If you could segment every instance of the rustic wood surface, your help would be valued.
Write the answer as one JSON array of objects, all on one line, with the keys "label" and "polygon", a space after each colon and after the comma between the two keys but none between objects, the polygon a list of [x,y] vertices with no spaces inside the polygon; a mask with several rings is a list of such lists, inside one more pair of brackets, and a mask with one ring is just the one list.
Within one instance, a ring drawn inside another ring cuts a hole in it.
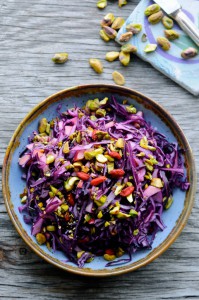
[{"label": "rustic wood surface", "polygon": [[[114,69],[119,70],[126,76],[126,85],[146,94],[164,106],[173,115],[184,131],[194,152],[197,166],[199,167],[199,99],[193,96],[147,64],[134,56],[131,64],[128,68],[124,68],[117,62],[109,63],[104,61],[105,70],[101,76],[97,75],[88,67],[88,60],[91,56],[103,59],[106,52],[120,48],[113,43],[106,44],[98,37],[99,21],[105,13],[111,11],[126,18],[139,1],[135,0],[129,0],[129,4],[121,9],[117,8],[117,1],[109,1],[109,5],[105,10],[101,11],[96,8],[96,0],[6,0],[0,0],[0,93],[0,158],[1,170],[4,155],[7,145],[16,127],[25,115],[44,98],[62,89],[79,84],[92,83],[112,83],[111,74]],[[199,299],[199,200],[197,195],[192,213],[186,227],[176,242],[159,258],[149,265],[133,273],[117,277],[101,279],[83,278],[69,274],[55,268],[41,259],[28,248],[16,232],[9,218],[5,208],[1,191],[0,198],[0,299],[99,299]],[[68,51],[71,59],[64,65],[58,66],[51,63],[51,58],[55,52]]]}]

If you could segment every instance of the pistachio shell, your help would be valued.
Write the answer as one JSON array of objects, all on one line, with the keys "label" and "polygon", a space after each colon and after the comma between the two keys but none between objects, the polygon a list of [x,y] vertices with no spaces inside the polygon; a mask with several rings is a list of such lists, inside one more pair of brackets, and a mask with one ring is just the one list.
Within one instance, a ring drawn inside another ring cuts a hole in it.
[{"label": "pistachio shell", "polygon": [[159,10],[160,12],[160,6],[157,4],[153,4],[149,6],[148,6],[145,11],[146,12],[144,12],[146,16],[149,16],[153,14],[158,12]]},{"label": "pistachio shell", "polygon": [[106,55],[106,60],[110,62],[114,61],[115,60],[119,57],[119,52],[111,51],[113,52],[108,52]]},{"label": "pistachio shell", "polygon": [[159,23],[162,19],[164,15],[162,11],[161,10],[159,11],[158,12],[153,14],[148,17],[148,21],[152,24],[156,24]]},{"label": "pistachio shell", "polygon": [[95,72],[101,74],[103,71],[103,66],[100,60],[98,59],[89,59],[89,63],[92,68],[93,68]]},{"label": "pistachio shell", "polygon": [[124,76],[120,73],[116,71],[115,70],[112,74],[113,79],[116,84],[119,85],[124,85],[125,84],[125,80]]}]

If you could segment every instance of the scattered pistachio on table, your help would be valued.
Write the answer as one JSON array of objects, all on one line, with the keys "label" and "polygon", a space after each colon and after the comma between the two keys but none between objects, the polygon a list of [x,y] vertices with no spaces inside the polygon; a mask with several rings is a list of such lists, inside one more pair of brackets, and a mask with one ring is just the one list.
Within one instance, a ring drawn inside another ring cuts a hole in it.
[{"label": "scattered pistachio on table", "polygon": [[133,35],[133,33],[131,32],[128,32],[121,34],[119,40],[121,42],[128,42]]},{"label": "scattered pistachio on table", "polygon": [[127,1],[125,0],[118,0],[118,6],[121,7],[127,4]]},{"label": "scattered pistachio on table", "polygon": [[101,38],[106,42],[110,41],[110,39],[106,34],[102,28],[99,33]]},{"label": "scattered pistachio on table", "polygon": [[172,40],[178,39],[180,36],[180,34],[174,30],[165,30],[164,32],[167,39]]},{"label": "scattered pistachio on table", "polygon": [[171,45],[168,39],[164,37],[158,37],[157,40],[158,45],[165,51],[168,51],[170,49]]},{"label": "scattered pistachio on table", "polygon": [[194,47],[190,47],[186,49],[181,52],[181,57],[185,59],[189,59],[195,57],[198,53],[197,49],[193,48]]},{"label": "scattered pistachio on table", "polygon": [[98,59],[91,58],[90,60],[89,58],[89,63],[92,68],[93,68],[95,72],[101,74],[103,71],[103,66],[100,60]]},{"label": "scattered pistachio on table", "polygon": [[162,19],[162,23],[166,29],[172,29],[174,24],[172,19],[166,16],[165,15]]},{"label": "scattered pistachio on table", "polygon": [[104,9],[107,5],[107,0],[99,0],[97,3],[97,7],[100,9]]},{"label": "scattered pistachio on table", "polygon": [[106,35],[111,39],[115,39],[117,35],[117,31],[112,28],[108,26],[104,26],[103,29]]},{"label": "scattered pistachio on table", "polygon": [[157,44],[147,44],[145,48],[144,49],[145,54],[146,53],[150,53],[155,51],[157,47]]},{"label": "scattered pistachio on table", "polygon": [[149,24],[150,23],[153,25],[159,23],[162,19],[164,15],[162,11],[161,10],[159,11],[158,12],[153,14],[148,17]]},{"label": "scattered pistachio on table", "polygon": [[108,26],[112,25],[115,19],[115,18],[114,14],[110,13],[108,13],[108,14],[104,16],[104,17],[100,23],[102,27],[104,26]]},{"label": "scattered pistachio on table", "polygon": [[123,25],[125,22],[125,20],[121,17],[117,17],[113,22],[111,27],[115,30],[119,30]]},{"label": "scattered pistachio on table", "polygon": [[122,65],[124,66],[128,66],[130,62],[130,53],[128,53],[121,51],[119,54],[119,59]]},{"label": "scattered pistachio on table", "polygon": [[125,79],[123,75],[117,71],[114,71],[112,74],[113,79],[114,81],[117,85],[121,85],[121,86],[125,84]]},{"label": "scattered pistachio on table", "polygon": [[149,6],[145,9],[145,12],[144,12],[146,16],[149,16],[160,11],[160,6],[157,4],[153,4]]},{"label": "scattered pistachio on table", "polygon": [[68,53],[56,53],[52,59],[53,62],[57,64],[61,64],[65,63],[68,59]]},{"label": "scattered pistachio on table", "polygon": [[115,60],[119,57],[119,52],[113,51],[106,53],[106,57],[105,57],[107,61],[111,62]]},{"label": "scattered pistachio on table", "polygon": [[138,34],[142,29],[142,25],[141,24],[137,24],[131,23],[132,24],[128,24],[126,27],[126,31],[128,32],[132,32],[134,34]]},{"label": "scattered pistachio on table", "polygon": [[131,44],[125,44],[121,47],[121,51],[122,51],[126,53],[136,53],[137,51],[137,47]]}]

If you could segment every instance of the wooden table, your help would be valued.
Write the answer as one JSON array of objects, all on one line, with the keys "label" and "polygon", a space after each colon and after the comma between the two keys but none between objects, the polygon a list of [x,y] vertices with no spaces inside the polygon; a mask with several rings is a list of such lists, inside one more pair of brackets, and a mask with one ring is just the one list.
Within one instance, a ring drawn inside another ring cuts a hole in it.
[{"label": "wooden table", "polygon": [[[139,1],[133,0],[126,6],[121,9],[117,8],[117,1],[110,1],[109,6],[103,11],[96,9],[96,0],[28,0],[0,0],[0,24],[1,28],[0,41],[0,136],[0,160],[1,166],[7,145],[16,127],[25,115],[44,98],[62,89],[79,84],[94,83],[112,83],[111,75],[113,70],[120,70],[126,76],[126,86],[130,87],[146,94],[161,104],[172,114],[184,131],[190,143],[196,158],[196,162],[199,168],[199,99],[193,96],[147,64],[136,57],[132,59],[131,65],[127,68],[122,67],[118,62],[109,63],[104,61],[104,73],[99,76],[87,65],[90,57],[104,58],[106,52],[120,48],[113,42],[107,44],[98,37],[99,21],[106,12],[113,12],[126,18]],[[1,192],[0,199],[0,299],[69,299],[158,299],[199,299],[199,203],[197,198],[190,218],[186,227],[176,242],[159,258],[149,265],[135,272],[118,277],[101,279],[83,278],[66,273],[54,267],[42,260],[27,247],[16,232],[7,214]],[[70,59],[65,65],[57,66],[50,61],[53,54],[62,51],[69,51]]]}]

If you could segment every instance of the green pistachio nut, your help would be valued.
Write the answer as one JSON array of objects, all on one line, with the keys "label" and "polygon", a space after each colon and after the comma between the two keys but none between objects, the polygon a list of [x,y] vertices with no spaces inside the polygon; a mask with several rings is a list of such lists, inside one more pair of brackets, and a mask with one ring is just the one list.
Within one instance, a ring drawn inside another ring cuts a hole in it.
[{"label": "green pistachio nut", "polygon": [[127,1],[125,0],[118,0],[118,6],[121,7],[127,4]]},{"label": "green pistachio nut", "polygon": [[181,57],[185,59],[189,59],[195,57],[198,53],[198,52],[195,48],[191,47],[190,47],[186,49],[181,52]]},{"label": "green pistachio nut", "polygon": [[98,117],[105,117],[106,115],[106,110],[105,109],[99,108],[98,110],[97,108],[96,115]]},{"label": "green pistachio nut", "polygon": [[166,210],[170,208],[173,202],[173,198],[171,195],[167,200],[165,206],[165,208]]},{"label": "green pistachio nut", "polygon": [[158,12],[153,14],[148,17],[148,19],[149,23],[154,24],[155,24],[159,23],[162,19],[164,15],[162,11],[158,11]]},{"label": "green pistachio nut", "polygon": [[146,53],[150,53],[155,51],[157,47],[157,44],[150,44],[146,45],[146,47],[144,48],[144,52]]},{"label": "green pistachio nut", "polygon": [[107,5],[107,0],[99,0],[97,3],[97,7],[100,9],[104,9]]},{"label": "green pistachio nut", "polygon": [[120,35],[119,41],[122,42],[128,42],[131,38],[133,35],[133,33],[131,32],[127,32],[125,33]]},{"label": "green pistachio nut", "polygon": [[137,47],[131,44],[126,44],[121,47],[121,51],[123,51],[125,53],[136,53],[137,51]]},{"label": "green pistachio nut", "polygon": [[129,65],[130,61],[130,53],[126,53],[122,51],[121,51],[119,55],[119,59],[122,65],[127,66]]},{"label": "green pistachio nut", "polygon": [[39,233],[37,234],[36,235],[36,239],[39,245],[40,244],[41,245],[45,243],[46,242],[46,238],[44,234],[40,233]]},{"label": "green pistachio nut", "polygon": [[57,64],[61,64],[65,63],[68,59],[68,53],[56,53],[52,59],[53,62]]},{"label": "green pistachio nut", "polygon": [[165,30],[164,32],[167,39],[170,40],[174,40],[179,38],[180,36],[180,34],[174,30]]},{"label": "green pistachio nut", "polygon": [[114,71],[112,74],[113,79],[114,81],[117,85],[121,85],[121,86],[125,84],[125,79],[123,75],[117,71]]},{"label": "green pistachio nut", "polygon": [[102,28],[102,31],[101,29],[99,33],[101,38],[106,42],[110,41],[110,39],[106,34]]},{"label": "green pistachio nut", "polygon": [[174,24],[172,19],[166,16],[165,15],[162,19],[162,23],[166,29],[172,29]]},{"label": "green pistachio nut", "polygon": [[113,28],[112,28],[108,26],[104,26],[103,29],[106,35],[111,39],[115,39],[117,35],[116,29],[115,31]]},{"label": "green pistachio nut", "polygon": [[129,113],[135,114],[137,111],[137,109],[132,105],[128,106],[126,106],[126,111]]},{"label": "green pistachio nut", "polygon": [[114,21],[111,27],[115,30],[118,30],[122,27],[125,22],[125,20],[121,17],[117,17]]},{"label": "green pistachio nut", "polygon": [[142,25],[140,24],[136,24],[132,23],[126,26],[126,28],[127,32],[132,32],[134,34],[138,34],[142,29]]},{"label": "green pistachio nut", "polygon": [[105,15],[100,24],[103,28],[103,26],[108,26],[112,25],[113,21],[114,23],[115,17],[112,13],[107,13],[109,14]]},{"label": "green pistachio nut", "polygon": [[86,103],[86,108],[87,108],[92,111],[96,111],[99,107],[100,106],[99,99],[97,98],[93,100],[88,100]]},{"label": "green pistachio nut", "polygon": [[164,51],[168,51],[170,49],[171,45],[168,39],[164,37],[158,37],[157,39],[157,43]]},{"label": "green pistachio nut", "polygon": [[148,6],[145,11],[144,14],[147,16],[149,16],[160,11],[160,6],[157,4],[153,4],[149,6]]},{"label": "green pistachio nut", "polygon": [[46,118],[42,118],[40,121],[39,125],[38,130],[40,134],[45,132],[47,127],[47,125],[48,123]]},{"label": "green pistachio nut", "polygon": [[100,60],[98,59],[91,59],[93,58],[89,59],[89,63],[92,68],[93,68],[96,73],[101,74],[103,71],[103,66]]},{"label": "green pistachio nut", "polygon": [[114,254],[109,255],[111,254],[104,254],[104,256],[103,256],[105,260],[109,261],[113,261],[116,257]]},{"label": "green pistachio nut", "polygon": [[106,57],[105,57],[107,61],[111,62],[115,60],[119,57],[119,52],[112,51],[107,53],[106,52]]}]

